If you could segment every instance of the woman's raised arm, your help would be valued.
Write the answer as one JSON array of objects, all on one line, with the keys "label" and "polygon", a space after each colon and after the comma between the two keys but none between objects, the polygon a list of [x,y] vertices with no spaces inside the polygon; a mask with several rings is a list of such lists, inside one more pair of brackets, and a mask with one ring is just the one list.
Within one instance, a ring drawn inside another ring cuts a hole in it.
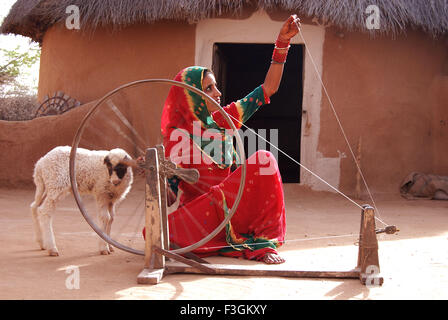
[{"label": "woman's raised arm", "polygon": [[279,87],[283,72],[285,62],[290,44],[290,40],[299,33],[300,19],[295,15],[291,15],[288,19],[283,25],[278,36],[275,46],[270,67],[266,75],[263,85],[264,90],[267,96],[269,97],[276,93]]}]

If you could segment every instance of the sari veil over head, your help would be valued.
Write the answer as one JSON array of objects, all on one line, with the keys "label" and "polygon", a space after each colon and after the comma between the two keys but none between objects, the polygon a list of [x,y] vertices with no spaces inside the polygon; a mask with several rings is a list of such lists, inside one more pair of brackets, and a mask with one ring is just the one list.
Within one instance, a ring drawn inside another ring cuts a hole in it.
[{"label": "sari veil over head", "polygon": [[[210,154],[210,150],[206,149],[207,145],[217,138],[217,133],[220,132],[219,139],[226,144],[232,143],[232,139],[227,139],[223,128],[218,125],[213,119],[207,108],[205,99],[200,95],[188,89],[174,85],[170,90],[163,109],[161,123],[161,129],[166,155],[170,155],[174,146],[179,143],[177,136],[172,133],[178,134],[181,132],[189,138],[201,152],[216,160],[216,155]],[[192,66],[181,70],[173,80],[184,83],[203,91],[202,82],[205,75],[209,70],[203,67],[197,66]],[[224,155],[218,160],[224,160],[219,164],[227,168],[230,165],[228,159],[232,159],[233,155],[233,147],[223,145]],[[210,130],[214,132],[213,139],[204,139],[203,136],[205,130]],[[200,136],[194,135],[200,132]]]}]

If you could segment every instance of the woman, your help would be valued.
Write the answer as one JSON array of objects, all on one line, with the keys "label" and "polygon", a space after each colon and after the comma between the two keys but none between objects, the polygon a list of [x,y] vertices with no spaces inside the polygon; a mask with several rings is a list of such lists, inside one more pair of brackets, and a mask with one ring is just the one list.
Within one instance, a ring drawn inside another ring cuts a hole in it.
[{"label": "woman", "polygon": [[[166,154],[181,167],[198,169],[201,178],[193,186],[175,178],[170,180],[170,187],[175,193],[182,192],[178,209],[169,215],[170,241],[182,247],[192,244],[203,238],[218,226],[233,205],[238,191],[241,174],[240,168],[236,168],[237,157],[232,145],[232,140],[224,131],[230,127],[215,106],[190,90],[174,86],[170,91],[164,107],[161,126]],[[282,183],[275,158],[267,151],[258,151],[247,160],[247,168],[244,192],[236,212],[224,230],[203,246],[193,251],[200,256],[219,255],[238,257],[261,261],[268,264],[281,263],[285,261],[277,252],[276,248],[281,245],[284,240],[286,228]],[[234,120],[234,124],[238,128],[261,106],[270,102],[269,98],[278,90],[291,38],[298,33],[299,20],[294,14],[283,24],[274,48],[271,65],[267,73],[264,83],[244,98],[223,108]],[[190,67],[179,72],[175,79],[202,90],[219,104],[221,95],[212,72],[202,67]]]}]

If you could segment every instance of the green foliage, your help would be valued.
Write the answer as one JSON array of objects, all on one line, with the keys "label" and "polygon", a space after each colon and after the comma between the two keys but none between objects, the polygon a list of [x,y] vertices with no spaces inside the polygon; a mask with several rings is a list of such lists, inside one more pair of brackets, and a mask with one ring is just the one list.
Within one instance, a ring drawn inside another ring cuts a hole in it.
[{"label": "green foliage", "polygon": [[37,104],[35,93],[35,89],[27,80],[28,73],[35,64],[39,62],[40,58],[40,48],[38,44],[32,43],[26,48],[19,46],[11,50],[0,48],[0,120],[18,121],[29,120],[33,118]]},{"label": "green foliage", "polygon": [[31,91],[22,84],[20,84],[18,80],[21,75],[27,73],[25,72],[34,66],[40,59],[40,47],[37,45],[31,45],[27,51],[21,52],[19,45],[15,49],[11,50],[0,48],[0,56],[2,57],[2,61],[0,61],[0,90],[4,95],[8,92],[18,92]]},{"label": "green foliage", "polygon": [[40,55],[40,51],[35,48],[31,48],[30,52],[21,53],[19,52],[20,46],[17,46],[14,50],[0,49],[3,53],[3,56],[7,59],[6,63],[0,66],[0,79],[3,79],[5,77],[17,77],[20,73],[20,68],[24,66],[31,68],[39,59]]}]

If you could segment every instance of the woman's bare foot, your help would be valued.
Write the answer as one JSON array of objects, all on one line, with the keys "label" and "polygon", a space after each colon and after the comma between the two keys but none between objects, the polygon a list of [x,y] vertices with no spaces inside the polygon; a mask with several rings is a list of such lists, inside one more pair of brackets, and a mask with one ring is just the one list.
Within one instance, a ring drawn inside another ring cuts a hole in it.
[{"label": "woman's bare foot", "polygon": [[280,264],[285,262],[285,259],[280,256],[280,255],[273,253],[266,253],[262,260],[264,263],[269,264]]}]

